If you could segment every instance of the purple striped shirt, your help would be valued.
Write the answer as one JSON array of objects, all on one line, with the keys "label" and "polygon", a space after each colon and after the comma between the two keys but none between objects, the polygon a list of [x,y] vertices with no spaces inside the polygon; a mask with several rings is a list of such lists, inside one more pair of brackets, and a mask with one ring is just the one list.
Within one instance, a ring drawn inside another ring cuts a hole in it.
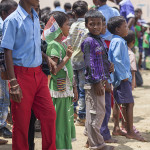
[{"label": "purple striped shirt", "polygon": [[82,52],[84,53],[85,67],[85,75],[86,83],[97,83],[102,80],[106,80],[110,79],[110,75],[109,71],[110,63],[108,59],[107,48],[104,42],[100,37],[101,36],[95,36],[91,34],[89,34],[89,38],[88,36],[84,41],[81,46]]}]

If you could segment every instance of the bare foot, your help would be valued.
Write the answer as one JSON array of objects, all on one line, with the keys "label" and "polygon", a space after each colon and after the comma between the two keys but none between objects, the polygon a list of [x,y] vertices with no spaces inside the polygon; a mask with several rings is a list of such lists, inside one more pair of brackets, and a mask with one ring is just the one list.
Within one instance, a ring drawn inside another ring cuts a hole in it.
[{"label": "bare foot", "polygon": [[89,142],[87,141],[84,147],[87,148],[89,148]]},{"label": "bare foot", "polygon": [[113,131],[112,134],[114,136],[126,136],[126,133],[119,129],[120,130]]},{"label": "bare foot", "polygon": [[107,145],[102,148],[99,150],[114,150],[114,147],[113,146],[109,146]]},{"label": "bare foot", "polygon": [[0,145],[3,145],[7,143],[9,141],[0,139]]},{"label": "bare foot", "polygon": [[142,142],[146,142],[146,141],[143,137],[136,133],[130,133],[132,134],[128,134],[127,133],[126,138],[130,139],[134,139]]},{"label": "bare foot", "polygon": [[105,141],[105,143],[117,143],[117,140],[111,138],[111,139]]}]

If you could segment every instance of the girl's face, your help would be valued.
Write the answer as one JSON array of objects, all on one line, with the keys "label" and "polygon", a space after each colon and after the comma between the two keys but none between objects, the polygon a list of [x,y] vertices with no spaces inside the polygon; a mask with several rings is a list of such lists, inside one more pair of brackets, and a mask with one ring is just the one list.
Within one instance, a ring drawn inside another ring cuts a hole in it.
[{"label": "girl's face", "polygon": [[86,26],[91,34],[96,35],[100,35],[100,34],[102,30],[102,19],[100,18],[88,18],[88,24],[87,22]]},{"label": "girl's face", "polygon": [[107,29],[106,25],[106,21],[103,21],[102,25],[102,29],[101,34],[105,34],[106,32],[106,27]]},{"label": "girl's face", "polygon": [[61,28],[63,34],[66,38],[68,36],[70,27],[69,24],[69,20],[68,18]]}]

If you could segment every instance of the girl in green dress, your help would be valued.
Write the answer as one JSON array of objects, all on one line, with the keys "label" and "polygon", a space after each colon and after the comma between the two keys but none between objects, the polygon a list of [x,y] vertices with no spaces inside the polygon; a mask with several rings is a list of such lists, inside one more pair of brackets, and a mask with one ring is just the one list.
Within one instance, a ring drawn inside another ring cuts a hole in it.
[{"label": "girl in green dress", "polygon": [[71,143],[73,139],[74,141],[76,137],[75,134],[74,118],[73,105],[73,101],[76,101],[78,96],[77,93],[77,89],[75,83],[74,85],[73,76],[73,71],[70,58],[71,57],[73,52],[71,46],[66,46],[62,41],[63,36],[68,36],[69,30],[69,21],[68,16],[64,13],[60,12],[57,12],[53,13],[48,23],[46,28],[43,33],[48,44],[47,51],[47,55],[53,59],[53,60],[56,64],[55,72],[51,77],[50,85],[49,86],[51,94],[57,115],[56,122],[56,148],[59,150],[70,150],[72,149],[72,145]]}]

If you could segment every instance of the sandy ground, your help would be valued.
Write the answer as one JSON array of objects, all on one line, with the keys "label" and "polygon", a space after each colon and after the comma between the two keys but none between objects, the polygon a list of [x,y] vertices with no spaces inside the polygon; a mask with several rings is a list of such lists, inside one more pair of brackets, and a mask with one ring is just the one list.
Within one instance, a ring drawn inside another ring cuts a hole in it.
[{"label": "sandy ground", "polygon": [[[138,129],[148,142],[140,142],[133,140],[126,139],[125,137],[112,137],[118,140],[118,142],[117,144],[113,144],[111,145],[115,146],[115,150],[150,150],[150,71],[143,71],[142,74],[144,80],[144,84],[143,87],[136,88],[133,93],[134,95],[135,100],[134,115],[134,124],[136,127]],[[84,127],[76,127],[77,139],[77,141],[73,142],[73,150],[87,150],[84,147],[87,137],[86,137],[83,135]],[[36,146],[35,150],[41,150],[41,135],[40,133],[36,133],[35,144]],[[0,150],[12,150],[11,145],[12,143],[10,138],[9,141],[7,145],[0,146]],[[110,121],[109,127],[112,133],[113,124],[114,123]]]}]

